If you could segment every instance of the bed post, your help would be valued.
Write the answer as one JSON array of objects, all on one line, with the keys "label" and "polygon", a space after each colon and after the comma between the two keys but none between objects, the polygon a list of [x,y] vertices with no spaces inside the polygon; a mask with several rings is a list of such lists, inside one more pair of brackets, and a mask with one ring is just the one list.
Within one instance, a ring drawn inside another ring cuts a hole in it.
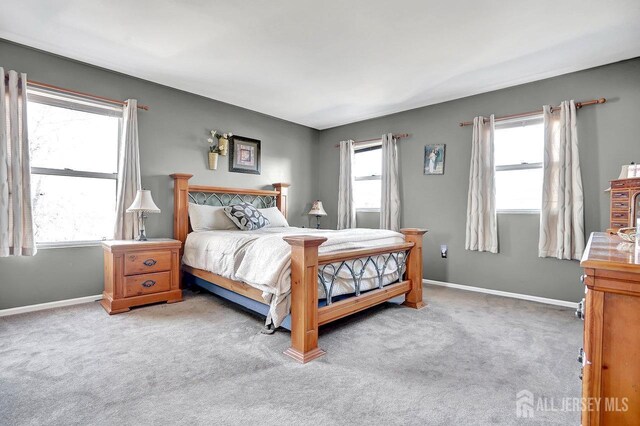
[{"label": "bed post", "polygon": [[285,218],[288,218],[288,187],[291,185],[287,183],[274,183],[273,186],[279,193],[276,198],[276,203],[277,207],[281,212]]},{"label": "bed post", "polygon": [[174,239],[181,241],[182,245],[180,249],[180,256],[182,256],[185,241],[189,230],[188,213],[188,196],[189,188],[188,181],[193,175],[189,174],[175,173],[170,175],[174,180],[174,231],[173,233]]},{"label": "bed post", "polygon": [[327,238],[301,235],[282,238],[291,245],[291,346],[284,353],[299,362],[306,363],[325,354],[318,346],[318,248]]},{"label": "bed post", "polygon": [[406,279],[411,280],[411,289],[406,295],[404,305],[416,309],[422,309],[425,305],[422,294],[423,266],[423,254],[422,256],[423,236],[428,230],[415,228],[403,228],[400,232],[405,235],[405,241],[414,243],[414,247],[410,251],[406,263]]}]

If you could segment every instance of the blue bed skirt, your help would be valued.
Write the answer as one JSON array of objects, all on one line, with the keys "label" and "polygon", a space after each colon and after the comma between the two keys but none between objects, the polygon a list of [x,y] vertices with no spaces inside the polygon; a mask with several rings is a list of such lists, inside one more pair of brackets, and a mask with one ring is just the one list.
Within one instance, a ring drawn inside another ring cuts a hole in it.
[{"label": "blue bed skirt", "polygon": [[[235,303],[251,311],[266,317],[269,311],[269,305],[254,300],[239,294],[195,276],[184,271],[184,284],[191,286],[195,285],[225,299]],[[289,314],[282,323],[281,327],[291,331],[291,319]],[[401,304],[404,300],[404,295],[401,295],[387,301],[388,303]],[[332,301],[335,302],[352,297],[352,295],[335,296]],[[326,299],[320,299],[317,306],[321,307],[326,306]]]}]

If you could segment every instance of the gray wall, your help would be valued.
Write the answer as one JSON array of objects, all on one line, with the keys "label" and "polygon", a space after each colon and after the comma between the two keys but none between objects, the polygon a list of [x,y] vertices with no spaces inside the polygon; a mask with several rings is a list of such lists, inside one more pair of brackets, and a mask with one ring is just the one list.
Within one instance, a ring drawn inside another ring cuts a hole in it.
[{"label": "gray wall", "polygon": [[[602,191],[608,187],[608,181],[618,176],[621,164],[640,160],[640,58],[567,75],[330,129],[321,132],[317,159],[322,168],[317,175],[319,183],[318,194],[329,214],[323,223],[335,227],[338,177],[338,151],[334,146],[337,141],[345,139],[367,139],[389,132],[408,132],[412,137],[399,142],[403,210],[402,219],[403,226],[429,228],[424,253],[425,276],[430,279],[577,302],[584,291],[578,281],[580,270],[578,262],[537,258],[538,215],[512,215],[500,214],[498,218],[500,253],[496,255],[464,251],[466,208],[472,127],[459,127],[458,122],[467,121],[478,115],[501,115],[532,110],[550,103],[556,105],[564,99],[584,100],[602,97],[608,98],[607,104],[584,108],[579,111],[580,152],[585,194],[585,216],[587,232],[605,230],[608,225],[608,195]],[[447,143],[445,174],[441,176],[424,176],[422,172],[424,144]],[[449,259],[440,259],[439,244],[449,245]],[[361,214],[357,216],[366,225],[378,224],[376,218]]]},{"label": "gray wall", "polygon": [[[579,129],[588,232],[606,229],[608,221],[608,196],[603,191],[611,178],[617,177],[621,164],[640,159],[640,60],[636,59],[542,81],[326,130],[321,132],[251,111],[5,42],[0,40],[0,65],[27,73],[32,79],[118,99],[135,98],[151,107],[151,111],[138,113],[143,185],[153,191],[154,199],[164,213],[150,216],[147,233],[155,238],[172,235],[172,183],[167,174],[175,172],[194,173],[193,183],[229,186],[267,188],[271,182],[292,182],[290,223],[300,226],[309,226],[307,214],[312,199],[321,199],[329,216],[322,219],[323,227],[336,227],[338,153],[334,143],[345,138],[366,139],[388,132],[408,132],[413,136],[400,142],[400,150],[404,226],[429,227],[424,255],[425,277],[432,279],[566,300],[579,300],[583,291],[577,280],[580,270],[577,262],[537,258],[538,215],[499,215],[500,254],[469,253],[463,249],[471,128],[456,125],[479,114],[506,114],[534,109],[546,103],[556,103],[564,99],[609,98],[608,104],[583,109],[579,113]],[[101,247],[42,250],[33,258],[0,258],[0,309],[99,294],[102,289],[102,262]],[[262,139],[263,170],[260,176],[228,173],[225,157],[217,171],[207,171],[205,139],[210,128],[231,130],[240,135]],[[445,176],[423,176],[422,171],[422,151],[426,143],[447,143]],[[376,214],[358,214],[359,224],[377,227]],[[449,244],[449,259],[439,257],[439,244]]]},{"label": "gray wall", "polygon": [[[198,184],[254,188],[270,188],[270,184],[276,182],[291,182],[290,222],[297,226],[309,226],[306,213],[315,194],[313,174],[309,172],[318,138],[318,131],[248,110],[44,53],[0,40],[0,65],[6,68],[26,72],[31,79],[117,99],[136,98],[139,102],[150,106],[150,111],[139,113],[139,134],[143,185],[152,191],[154,199],[163,212],[149,217],[147,229],[150,237],[168,237],[172,235],[173,186],[169,174],[175,172],[194,173],[191,182]],[[40,250],[37,256],[29,258],[0,258],[0,309],[99,294],[103,287],[101,247]],[[262,140],[262,175],[228,173],[227,157],[221,157],[217,172],[208,170],[206,156],[208,131],[213,128],[232,131],[236,134]]]}]

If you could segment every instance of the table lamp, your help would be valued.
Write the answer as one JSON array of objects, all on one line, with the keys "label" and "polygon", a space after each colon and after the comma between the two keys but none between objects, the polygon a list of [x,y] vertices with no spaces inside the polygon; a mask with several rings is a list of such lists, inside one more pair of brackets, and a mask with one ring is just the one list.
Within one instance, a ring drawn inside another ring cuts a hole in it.
[{"label": "table lamp", "polygon": [[317,222],[316,229],[320,229],[320,217],[322,216],[326,216],[327,214],[323,207],[322,202],[319,200],[315,200],[317,201],[313,202],[312,207],[308,214],[316,216]]},{"label": "table lamp", "polygon": [[161,211],[156,205],[153,200],[150,191],[145,189],[137,191],[136,197],[130,207],[125,211],[128,213],[137,213],[139,222],[139,234],[135,241],[148,241],[145,232],[145,221],[146,217],[145,213],[160,213]]}]

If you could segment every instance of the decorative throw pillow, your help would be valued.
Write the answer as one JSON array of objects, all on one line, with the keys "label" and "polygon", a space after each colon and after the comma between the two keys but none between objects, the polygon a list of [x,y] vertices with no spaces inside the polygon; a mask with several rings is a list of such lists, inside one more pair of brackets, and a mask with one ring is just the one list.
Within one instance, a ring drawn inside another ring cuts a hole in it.
[{"label": "decorative throw pillow", "polygon": [[255,230],[266,226],[270,224],[269,220],[260,213],[257,208],[250,204],[246,203],[240,203],[230,206],[224,207],[224,212],[235,224],[240,230]]}]

